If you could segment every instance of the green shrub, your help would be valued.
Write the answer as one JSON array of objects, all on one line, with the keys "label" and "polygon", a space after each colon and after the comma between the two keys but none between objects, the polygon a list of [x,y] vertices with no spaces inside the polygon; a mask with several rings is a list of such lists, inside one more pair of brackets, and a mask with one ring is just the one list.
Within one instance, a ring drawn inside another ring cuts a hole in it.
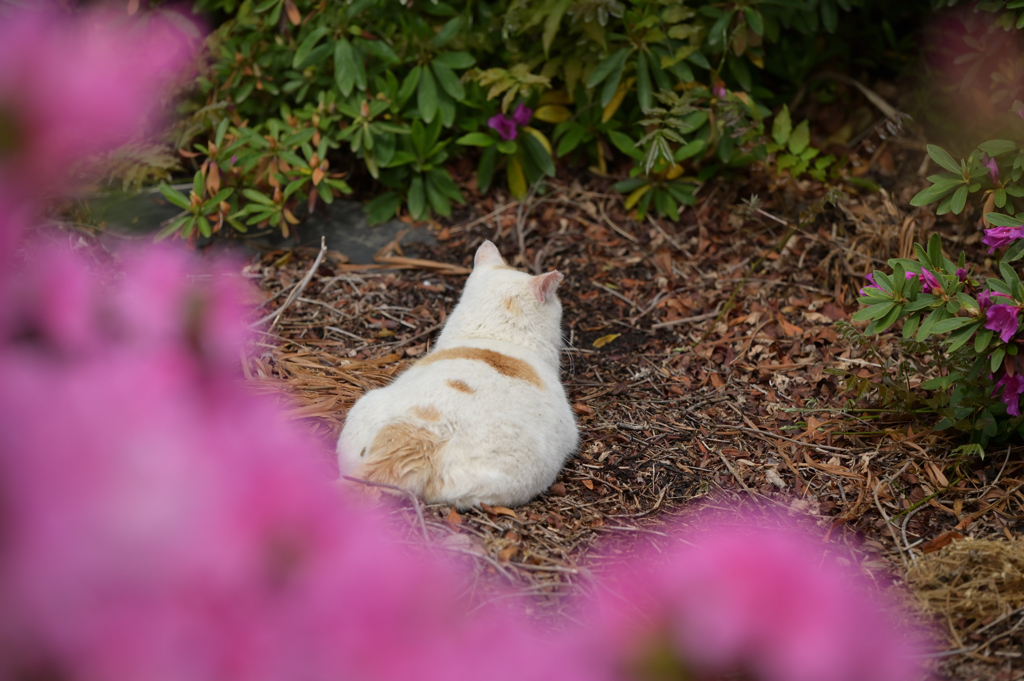
[{"label": "green shrub", "polygon": [[[203,233],[218,226],[274,225],[286,232],[300,203],[310,208],[351,191],[350,182],[376,195],[368,205],[372,221],[384,221],[404,205],[414,219],[447,214],[465,198],[444,167],[453,156],[478,153],[476,187],[485,192],[501,174],[512,195],[519,198],[545,176],[554,175],[555,157],[606,174],[628,172],[631,178],[619,184],[630,208],[678,217],[678,206],[693,203],[693,188],[707,177],[780,151],[777,168],[821,176],[827,165],[799,142],[799,125],[792,140],[764,134],[771,76],[764,73],[768,46],[838,28],[840,11],[849,11],[859,0],[769,0],[725,5],[703,1],[685,5],[672,0],[504,0],[498,2],[365,0],[196,0],[196,9],[225,19],[208,40],[210,63],[198,82],[191,125],[205,131],[189,152],[198,154],[201,195],[173,199],[190,207],[164,233]],[[500,136],[493,122],[524,107],[533,113],[533,120],[517,125],[511,138]],[[225,188],[234,189],[216,215],[211,201]]]}]

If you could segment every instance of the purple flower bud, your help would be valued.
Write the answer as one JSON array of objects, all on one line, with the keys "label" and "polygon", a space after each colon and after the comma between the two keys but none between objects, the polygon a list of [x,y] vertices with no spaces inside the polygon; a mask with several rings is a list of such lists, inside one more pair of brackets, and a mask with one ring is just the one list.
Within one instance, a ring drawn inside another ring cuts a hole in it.
[{"label": "purple flower bud", "polygon": [[998,183],[999,177],[999,171],[998,166],[994,159],[983,153],[982,158],[982,165],[988,168],[989,172],[988,174],[990,179],[993,183]]},{"label": "purple flower bud", "polygon": [[922,284],[922,291],[925,293],[931,293],[936,290],[941,291],[942,289],[941,285],[938,281],[934,274],[926,269],[922,268],[920,277]]},{"label": "purple flower bud", "polygon": [[233,154],[230,160],[230,166],[234,166],[237,161],[237,154]]},{"label": "purple flower bud", "polygon": [[986,229],[982,242],[989,247],[989,254],[993,254],[996,250],[1006,246],[1018,239],[1024,238],[1024,227],[1020,226],[1001,226]]},{"label": "purple flower bud", "polygon": [[488,127],[498,132],[499,136],[504,140],[512,140],[516,138],[517,134],[517,128],[514,120],[501,113],[492,117],[488,121]]},{"label": "purple flower bud", "polygon": [[1002,388],[1001,400],[1007,405],[1007,413],[1012,416],[1020,416],[1019,399],[1020,395],[1024,392],[1024,375],[1018,373],[1011,376],[1006,374],[996,383],[995,392],[998,392]]},{"label": "purple flower bud", "polygon": [[520,127],[525,126],[529,123],[533,113],[533,111],[522,103],[519,103],[512,116],[512,119],[516,125]]},{"label": "purple flower bud", "polygon": [[717,86],[712,89],[713,96],[719,99],[725,99],[727,96],[727,91],[724,86]]},{"label": "purple flower bud", "polygon": [[962,282],[966,281],[968,275],[968,271],[964,268],[958,268],[956,272],[957,279]]},{"label": "purple flower bud", "polygon": [[913,272],[906,272],[905,278],[908,279],[918,278],[921,283],[923,293],[931,293],[935,290],[942,290],[942,287],[934,275],[926,269],[922,268],[921,275]]},{"label": "purple flower bud", "polygon": [[986,312],[986,318],[985,328],[999,333],[1000,339],[1005,343],[1009,341],[1019,329],[1018,310],[1017,306],[1006,304],[996,304],[989,307]]}]

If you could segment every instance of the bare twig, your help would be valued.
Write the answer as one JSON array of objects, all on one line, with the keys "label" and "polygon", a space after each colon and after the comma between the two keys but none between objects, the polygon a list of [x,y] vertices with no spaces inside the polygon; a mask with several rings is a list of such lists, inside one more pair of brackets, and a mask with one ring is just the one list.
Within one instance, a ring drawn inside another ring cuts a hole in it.
[{"label": "bare twig", "polygon": [[259,326],[268,321],[272,321],[270,328],[272,330],[283,313],[307,287],[322,261],[327,249],[325,241],[325,237],[322,237],[320,250],[310,269],[281,306],[276,310],[254,323],[250,325],[250,329]]}]

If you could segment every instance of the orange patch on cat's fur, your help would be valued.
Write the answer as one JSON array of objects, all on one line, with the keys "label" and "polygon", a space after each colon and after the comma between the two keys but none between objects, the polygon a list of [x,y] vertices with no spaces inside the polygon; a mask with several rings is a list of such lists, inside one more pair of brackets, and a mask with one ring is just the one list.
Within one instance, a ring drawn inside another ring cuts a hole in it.
[{"label": "orange patch on cat's fur", "polygon": [[505,309],[514,316],[521,316],[523,312],[522,307],[518,299],[514,297],[506,297],[503,302]]},{"label": "orange patch on cat's fur", "polygon": [[436,351],[416,363],[425,366],[438,361],[457,359],[465,359],[485,362],[501,374],[508,377],[525,380],[543,389],[543,383],[536,371],[525,361],[490,350],[470,347],[455,347]]},{"label": "orange patch on cat's fur", "polygon": [[446,443],[435,433],[425,428],[404,422],[396,422],[384,426],[378,433],[370,446],[368,460],[362,465],[361,476],[372,481],[399,486],[429,497],[435,493],[439,483],[437,478],[436,461],[439,452]]},{"label": "orange patch on cat's fur", "polygon": [[475,393],[475,390],[462,380],[453,380],[449,379],[446,382],[449,386],[459,391],[470,394]]},{"label": "orange patch on cat's fur", "polygon": [[415,416],[426,421],[436,422],[441,420],[441,414],[435,407],[427,405],[429,406],[415,406],[409,411]]}]

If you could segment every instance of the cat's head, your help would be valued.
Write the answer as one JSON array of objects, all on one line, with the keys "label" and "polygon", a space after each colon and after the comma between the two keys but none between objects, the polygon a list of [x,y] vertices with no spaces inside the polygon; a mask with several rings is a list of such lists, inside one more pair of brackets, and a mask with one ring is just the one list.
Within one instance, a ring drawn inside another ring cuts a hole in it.
[{"label": "cat's head", "polygon": [[476,251],[473,270],[466,283],[457,312],[447,324],[459,326],[457,331],[477,337],[486,337],[523,344],[540,343],[557,349],[561,347],[561,305],[555,292],[564,276],[556,271],[534,276],[518,270],[508,265],[492,242],[486,240]]}]

